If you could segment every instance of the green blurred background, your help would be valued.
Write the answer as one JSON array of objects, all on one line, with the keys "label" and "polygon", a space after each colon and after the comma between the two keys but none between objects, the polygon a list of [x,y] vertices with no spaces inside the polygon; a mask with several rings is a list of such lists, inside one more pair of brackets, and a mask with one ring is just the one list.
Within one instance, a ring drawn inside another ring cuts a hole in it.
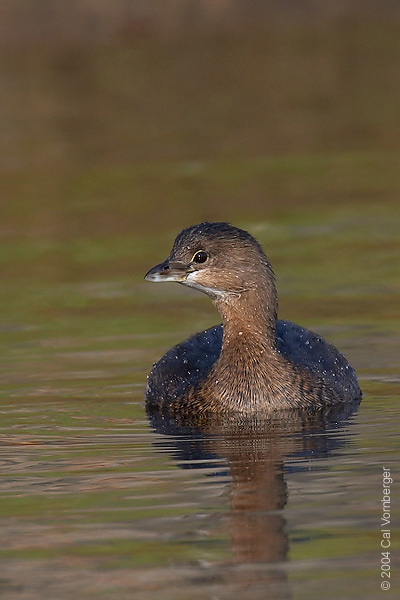
[{"label": "green blurred background", "polygon": [[[0,119],[2,126],[0,145],[1,214],[0,265],[3,287],[1,310],[5,340],[24,342],[54,334],[72,334],[75,340],[95,333],[152,333],[163,329],[192,331],[219,319],[205,298],[182,295],[182,289],[155,291],[141,282],[144,271],[167,254],[175,234],[183,227],[201,220],[228,220],[249,230],[261,240],[277,272],[282,316],[325,325],[335,321],[397,327],[399,241],[400,139],[400,10],[397,2],[328,3],[298,2],[192,1],[34,2],[15,3],[9,0],[1,3]],[[15,360],[7,347],[4,360]]]}]

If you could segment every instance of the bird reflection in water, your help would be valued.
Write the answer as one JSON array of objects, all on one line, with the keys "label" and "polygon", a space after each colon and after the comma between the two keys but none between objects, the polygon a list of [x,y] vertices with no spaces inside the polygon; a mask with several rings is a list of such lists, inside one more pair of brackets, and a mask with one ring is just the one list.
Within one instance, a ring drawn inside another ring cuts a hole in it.
[{"label": "bird reflection in water", "polygon": [[[230,589],[233,584],[236,590],[240,589],[241,597],[256,600],[263,598],[288,599],[292,597],[288,577],[289,538],[284,513],[284,509],[289,500],[286,478],[288,471],[308,470],[315,460],[335,455],[336,451],[346,443],[349,435],[338,435],[338,431],[350,424],[349,418],[357,409],[358,401],[350,405],[342,405],[323,411],[285,413],[281,411],[263,418],[237,416],[207,419],[193,417],[183,419],[160,413],[149,413],[150,423],[157,433],[169,436],[171,457],[181,468],[215,468],[215,459],[226,461],[231,479],[229,495],[229,516],[232,563],[222,571],[219,564],[217,578],[222,578]],[[156,444],[165,446],[165,438]]]}]

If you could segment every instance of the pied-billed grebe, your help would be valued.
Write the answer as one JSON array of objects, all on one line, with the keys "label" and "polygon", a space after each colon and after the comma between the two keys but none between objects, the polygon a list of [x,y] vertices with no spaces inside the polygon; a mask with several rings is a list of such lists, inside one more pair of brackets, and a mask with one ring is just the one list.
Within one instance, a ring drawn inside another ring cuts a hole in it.
[{"label": "pied-billed grebe", "polygon": [[146,275],[147,280],[157,282],[177,282],[204,292],[210,297],[222,316],[223,323],[198,334],[172,348],[155,364],[149,377],[146,394],[148,408],[173,411],[195,410],[201,413],[216,412],[231,412],[254,413],[271,409],[318,408],[342,402],[350,402],[360,397],[361,393],[355,373],[345,358],[336,348],[314,333],[288,321],[277,320],[277,295],[272,267],[258,242],[248,233],[227,223],[203,223],[185,229],[177,236],[168,259],[151,269]]}]

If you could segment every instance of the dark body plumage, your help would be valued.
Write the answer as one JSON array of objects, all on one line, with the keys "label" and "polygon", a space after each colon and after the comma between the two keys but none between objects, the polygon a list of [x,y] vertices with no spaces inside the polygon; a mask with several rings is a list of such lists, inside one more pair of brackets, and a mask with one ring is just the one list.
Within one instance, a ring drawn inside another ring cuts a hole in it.
[{"label": "dark body plumage", "polygon": [[277,297],[272,269],[258,242],[246,232],[224,223],[205,223],[184,230],[176,239],[170,256],[166,261],[150,270],[146,277],[155,281],[177,281],[205,292],[211,297],[223,317],[223,323],[193,336],[169,350],[154,366],[149,378],[146,393],[148,410],[175,412],[197,411],[198,413],[233,412],[251,413],[279,409],[318,408],[344,402],[351,402],[361,396],[355,372],[336,348],[314,333],[288,321],[277,320]]},{"label": "dark body plumage", "polygon": [[[288,409],[314,405],[320,407],[338,402],[351,402],[361,395],[355,372],[344,357],[336,348],[314,333],[291,322],[278,320],[276,324],[278,352],[289,361],[287,376],[296,379],[298,372],[296,365],[304,368],[302,381],[299,381],[299,394],[293,397],[287,397],[279,400],[280,407]],[[192,336],[185,341],[171,348],[154,366],[148,378],[146,395],[148,407],[152,409],[175,408],[180,410],[191,403],[197,404],[195,395],[201,390],[201,382],[205,380],[213,364],[217,361],[221,351],[223,331],[222,325],[217,325]],[[306,391],[313,396],[313,401],[307,401]],[[308,370],[313,379],[305,377]],[[236,378],[232,372],[232,381]],[[266,407],[269,404],[265,398]],[[231,402],[235,402],[234,395]]]}]

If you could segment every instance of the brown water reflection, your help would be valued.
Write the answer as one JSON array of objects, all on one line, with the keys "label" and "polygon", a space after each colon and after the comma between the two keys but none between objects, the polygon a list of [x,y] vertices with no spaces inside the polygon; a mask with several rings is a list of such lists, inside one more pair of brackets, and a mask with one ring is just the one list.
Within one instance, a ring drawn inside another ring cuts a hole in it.
[{"label": "brown water reflection", "polygon": [[[258,420],[251,418],[228,418],[221,422],[208,420],[197,424],[194,416],[190,425],[166,415],[150,415],[150,421],[156,432],[172,437],[171,454],[174,460],[183,467],[212,469],[212,459],[223,459],[228,468],[231,481],[229,496],[229,527],[231,542],[231,564],[241,567],[228,572],[229,584],[234,584],[243,597],[288,599],[292,597],[287,571],[284,565],[289,553],[289,541],[284,510],[289,498],[285,474],[286,464],[295,458],[304,462],[334,455],[339,448],[350,441],[351,436],[347,430],[346,442],[340,436],[340,429],[347,426],[349,418],[357,408],[357,402],[353,405],[333,409],[328,412],[314,414],[292,413],[276,415],[265,420]],[[335,436],[330,436],[334,429]]]}]

